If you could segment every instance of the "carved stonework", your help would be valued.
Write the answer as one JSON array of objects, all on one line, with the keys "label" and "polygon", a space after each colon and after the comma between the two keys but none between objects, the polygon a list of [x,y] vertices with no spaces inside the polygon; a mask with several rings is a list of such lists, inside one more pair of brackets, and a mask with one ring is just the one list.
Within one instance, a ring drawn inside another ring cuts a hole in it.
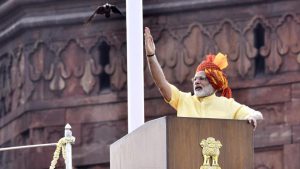
[{"label": "carved stonework", "polygon": [[[104,70],[99,71],[97,74],[98,75],[104,71],[104,73],[108,74],[110,78],[111,89],[118,91],[124,89],[127,77],[126,74],[126,49],[124,52],[124,48],[126,48],[125,43],[122,44],[119,40],[120,40],[122,35],[113,34],[114,39],[109,39],[105,37],[103,37],[99,38],[98,42],[93,46],[91,50],[91,54],[94,59],[99,67]],[[109,48],[109,63],[105,65],[104,65],[103,69],[99,63],[100,57],[105,57],[100,55],[99,46],[103,43],[104,43],[108,44]],[[102,88],[101,83],[99,80],[98,84],[100,89]]]},{"label": "carved stonework", "polygon": [[[74,63],[75,69],[77,64],[79,67],[80,65],[80,70],[82,70],[82,73],[78,74],[78,76],[76,75],[80,80],[80,84],[82,88],[82,89],[85,93],[86,94],[90,94],[91,92],[94,88],[97,82],[97,80],[96,76],[100,74],[101,73],[103,68],[98,64],[97,60],[96,60],[86,52],[86,50],[80,52],[83,52],[77,56],[86,56],[84,57],[78,58],[78,60],[79,62]],[[90,41],[85,40],[83,44],[83,46],[81,42],[80,45],[81,49],[85,49],[89,47],[93,41],[89,40]],[[63,77],[66,78],[67,78],[71,75],[67,75]],[[69,72],[70,74],[70,71],[66,71]],[[85,47],[85,48],[83,47],[84,45]]]},{"label": "carved stonework", "polygon": [[52,52],[44,42],[38,42],[32,50],[32,51],[29,55],[29,63],[30,73],[29,71],[30,79],[33,81],[38,81],[42,79],[44,79],[44,77],[48,77],[49,72],[53,72],[53,65],[55,62],[56,58],[54,52]]},{"label": "carved stonework", "polygon": [[67,73],[69,76],[65,77],[68,79],[68,78],[73,76],[78,78],[82,76],[84,72],[85,62],[83,62],[86,58],[86,51],[77,40],[73,40],[68,41],[66,45],[62,50],[60,53],[61,62],[65,68]]},{"label": "carved stonework", "polygon": [[[183,63],[184,63],[188,66],[192,65],[197,66],[203,59],[208,52],[209,54],[209,42],[211,42],[211,39],[209,33],[204,29],[202,25],[196,23],[192,23],[187,29],[187,33],[184,35],[182,44],[183,46],[183,51],[185,51],[186,55],[184,55],[183,59]],[[188,70],[188,72],[190,72],[188,77],[192,77],[194,75],[193,71]],[[181,79],[180,81],[187,80],[185,79]]]},{"label": "carved stonework", "polygon": [[[104,1],[92,0],[93,1],[79,0],[68,3],[61,1],[48,0],[12,1],[0,3],[1,30],[0,40],[0,147],[15,146],[19,144],[30,144],[55,142],[63,135],[61,128],[64,123],[70,122],[79,141],[74,146],[74,168],[109,168],[109,145],[127,133],[126,87],[127,75],[126,57],[136,58],[141,56],[126,56],[126,18],[117,16],[106,18],[99,16],[89,25],[83,24],[94,9]],[[190,80],[194,75],[196,66],[202,61],[206,54],[222,52],[228,55],[229,66],[225,70],[236,99],[264,113],[265,120],[259,123],[254,135],[255,159],[255,169],[299,168],[299,121],[299,113],[300,49],[300,1],[292,0],[287,2],[283,0],[269,1],[260,0],[224,1],[168,0],[146,0],[144,4],[144,25],[150,28],[156,44],[156,54],[168,81],[184,91],[189,91],[192,87]],[[7,169],[32,169],[47,168],[54,149],[50,147],[7,153],[0,153],[0,166]],[[163,101],[152,79],[144,56],[145,98],[145,119],[151,119],[164,115],[174,114],[174,110]],[[109,3],[119,6],[123,13],[126,9],[125,1],[114,0]],[[104,43],[109,50],[103,55],[100,46]],[[104,55],[107,62],[101,63]]]},{"label": "carved stonework", "polygon": [[[175,50],[180,46],[178,41],[174,35],[168,30],[163,30],[162,32],[161,30],[158,40],[156,40],[156,51],[158,58],[159,62],[161,65],[166,76],[167,77],[171,78],[170,79],[169,81],[172,83],[176,82],[175,79],[177,79],[173,76],[176,74],[173,70],[174,67],[176,67],[178,51]],[[186,72],[182,72],[185,74],[186,74]]]},{"label": "carved stonework", "polygon": [[17,47],[13,52],[13,60],[11,72],[12,78],[12,82],[11,86],[12,90],[12,101],[13,99],[12,106],[12,110],[16,110],[16,109],[20,104],[24,104],[25,102],[25,100],[22,94],[24,89],[23,89],[25,78],[25,59],[23,51],[23,47]]},{"label": "carved stonework", "polygon": [[228,55],[229,61],[232,66],[228,68],[227,72],[232,75],[236,74],[233,72],[238,72],[239,76],[245,77],[248,73],[251,66],[251,63],[249,59],[253,52],[249,52],[255,50],[255,49],[248,44],[250,43],[246,37],[242,35],[242,33],[240,29],[230,20],[224,20],[220,25],[215,34],[214,33],[214,38],[218,46],[219,50]]},{"label": "carved stonework", "polygon": [[[83,95],[84,90],[82,88],[80,84],[80,80],[84,73],[85,67],[85,61],[87,58],[87,54],[85,49],[80,45],[78,41],[71,39],[61,51],[59,55],[60,59],[59,65],[61,65],[61,71],[65,71],[64,72],[60,78],[65,80],[66,81],[65,88],[63,88],[63,95],[67,97],[70,96],[79,95]],[[59,87],[60,85],[56,86]]]},{"label": "carved stonework", "polygon": [[280,49],[280,45],[281,43],[278,36],[275,32],[275,31],[268,29],[266,29],[266,37],[267,35],[265,46],[261,48],[260,52],[262,56],[266,57],[266,61],[267,69],[268,72],[274,73],[278,71],[282,63],[282,56],[279,51]]},{"label": "carved stonework", "polygon": [[57,62],[58,58],[56,56],[54,52],[49,49],[46,43],[42,42],[37,42],[31,51],[28,55],[29,61],[29,77],[31,81],[32,85],[29,86],[31,86],[33,91],[34,91],[32,98],[33,100],[40,99],[44,99],[45,95],[43,95],[45,92],[50,87],[47,81],[51,81],[54,75],[53,75],[55,71],[55,66]]},{"label": "carved stonework", "polygon": [[63,79],[69,77],[69,76],[66,72],[65,67],[61,62],[57,64],[56,63],[55,68],[52,68],[53,71],[50,72],[49,76],[46,77],[47,80],[50,80],[49,87],[51,91],[56,91],[60,92],[61,91],[65,88],[66,84],[65,80]]},{"label": "carved stonework", "polygon": [[12,80],[11,74],[12,64],[12,56],[9,54],[7,53],[0,56],[0,97],[0,117],[5,115],[11,111],[11,99],[12,99],[10,94],[12,89],[11,90]]},{"label": "carved stonework", "polygon": [[278,50],[281,55],[285,55],[289,52],[293,53],[294,54],[298,54],[300,51],[300,44],[299,46],[300,37],[298,36],[300,31],[300,20],[296,15],[292,14],[286,14],[280,19],[278,25],[276,25],[276,32],[279,38],[280,43],[279,50]]},{"label": "carved stonework", "polygon": [[[259,24],[261,25],[264,30],[264,46],[261,47],[258,52],[259,52],[261,56],[265,58],[266,64],[266,68],[265,72],[267,73],[269,72],[274,73],[279,70],[280,67],[282,63],[282,59],[276,49],[277,49],[278,42],[277,40],[278,38],[276,34],[272,25],[263,17],[259,16],[255,16],[249,23],[245,30],[246,31],[253,34],[254,28]],[[254,58],[256,56],[256,52],[255,54],[250,58]]]},{"label": "carved stonework", "polygon": [[[105,72],[110,75],[110,81],[113,88],[114,89],[118,90],[118,91],[122,89],[124,86],[127,78],[124,67],[125,67],[125,57],[126,56],[122,55],[121,50],[115,47],[116,46],[111,46],[111,49],[109,54],[110,58],[110,64],[105,66]],[[133,57],[132,55],[131,57]]]},{"label": "carved stonework", "polygon": [[267,24],[262,24],[265,30],[265,37],[264,39],[265,43],[263,47],[259,51],[262,56],[266,58],[267,71],[273,73],[277,72],[280,67],[282,63],[282,54],[279,54],[282,52],[279,52],[281,47],[280,47],[282,43],[279,39],[278,35],[275,30],[274,28],[275,27],[270,25],[266,22],[261,22]]},{"label": "carved stonework", "polygon": [[241,57],[240,54],[239,50],[240,50],[239,42],[241,34],[241,32],[234,24],[231,20],[224,20],[219,26],[214,34],[214,39],[218,47],[219,51],[222,51],[222,53],[226,53],[228,55],[228,59],[231,61],[236,61]]},{"label": "carved stonework", "polygon": [[[109,44],[107,45],[111,46],[111,42],[103,36],[101,36],[93,45],[90,50],[89,52],[93,61],[93,64],[91,65],[94,65],[92,71],[93,69],[93,74],[97,77],[102,73],[103,73],[103,69],[105,68],[100,65],[100,57],[103,57],[101,56],[100,55],[99,47],[102,43]],[[97,92],[97,94],[99,90],[102,89],[101,83],[99,79],[100,78],[95,78],[97,79],[95,79],[98,86]]]},{"label": "carved stonework", "polygon": [[87,95],[88,94],[92,91],[92,90],[94,87],[96,83],[95,77],[94,77],[92,69],[92,66],[95,65],[94,60],[92,59],[90,59],[85,62],[85,66],[84,73],[81,79],[80,83],[83,88],[83,89]]}]

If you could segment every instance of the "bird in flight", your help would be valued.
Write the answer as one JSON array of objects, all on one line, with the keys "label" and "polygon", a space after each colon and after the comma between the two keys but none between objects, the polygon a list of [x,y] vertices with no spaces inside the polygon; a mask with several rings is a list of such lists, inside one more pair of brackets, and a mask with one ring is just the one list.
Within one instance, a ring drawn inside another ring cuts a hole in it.
[{"label": "bird in flight", "polygon": [[92,21],[92,20],[95,16],[97,14],[104,14],[106,18],[110,17],[111,13],[114,13],[119,14],[123,16],[123,15],[119,9],[114,5],[112,5],[108,3],[105,4],[101,6],[98,6],[96,10],[94,12],[88,19],[86,22],[88,23]]}]

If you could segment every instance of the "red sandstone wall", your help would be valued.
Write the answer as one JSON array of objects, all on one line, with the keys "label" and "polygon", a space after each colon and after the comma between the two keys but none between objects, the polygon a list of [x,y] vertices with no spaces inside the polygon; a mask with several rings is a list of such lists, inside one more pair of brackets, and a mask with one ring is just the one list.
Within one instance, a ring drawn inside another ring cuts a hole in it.
[{"label": "red sandstone wall", "polygon": [[[84,26],[83,22],[100,1],[54,1],[46,0],[43,2],[17,0],[13,2],[3,1],[0,7],[1,30],[0,43],[0,147],[19,145],[55,142],[63,135],[63,128],[66,123],[70,123],[76,140],[73,151],[73,163],[77,169],[109,169],[109,145],[127,133],[126,76],[126,48],[125,19],[117,16],[107,19],[99,17],[90,25]],[[221,51],[229,55],[230,65],[227,71],[236,100],[259,110],[263,113],[265,120],[260,123],[255,135],[255,169],[300,169],[300,114],[300,75],[299,71],[300,57],[299,35],[300,29],[300,3],[296,1],[268,1],[258,0],[206,2],[199,1],[161,0],[144,1],[144,24],[152,29],[157,46],[157,55],[168,80],[183,90],[190,91],[192,86],[189,80],[193,75],[195,68],[206,53]],[[0,153],[0,168],[13,169],[30,168],[35,169],[48,168],[55,148],[39,148],[35,149]],[[174,115],[175,111],[162,100],[145,65],[145,104],[146,120],[166,115]],[[109,64],[101,65],[102,54],[99,49],[103,41],[109,46]],[[101,73],[109,76],[109,87],[104,87],[100,77]],[[264,63],[264,67],[260,67],[255,61],[259,56]],[[124,9],[125,2],[111,1]],[[257,30],[259,24],[261,29]]]}]

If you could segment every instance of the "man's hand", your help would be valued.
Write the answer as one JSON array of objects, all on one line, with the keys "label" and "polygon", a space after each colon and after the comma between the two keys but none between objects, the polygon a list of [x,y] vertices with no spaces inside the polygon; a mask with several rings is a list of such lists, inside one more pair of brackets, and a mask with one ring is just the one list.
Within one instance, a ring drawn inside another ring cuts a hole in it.
[{"label": "man's hand", "polygon": [[254,132],[257,126],[257,122],[256,119],[252,117],[248,117],[247,119],[249,123],[253,126],[253,127]]},{"label": "man's hand", "polygon": [[159,89],[160,92],[165,99],[165,100],[170,101],[171,99],[171,88],[169,83],[166,79],[164,75],[163,71],[155,55],[155,46],[152,35],[151,36],[150,29],[147,27],[145,27],[145,31],[144,35],[145,39],[145,49],[147,57],[148,66],[150,71],[150,73],[156,85]]},{"label": "man's hand", "polygon": [[261,112],[258,111],[254,111],[246,118],[251,125],[253,126],[253,130],[255,130],[257,126],[257,120],[263,120],[263,116]]},{"label": "man's hand", "polygon": [[154,55],[155,53],[155,46],[152,35],[151,34],[150,29],[147,27],[145,27],[145,31],[144,35],[145,39],[145,47],[146,55],[149,56]]}]

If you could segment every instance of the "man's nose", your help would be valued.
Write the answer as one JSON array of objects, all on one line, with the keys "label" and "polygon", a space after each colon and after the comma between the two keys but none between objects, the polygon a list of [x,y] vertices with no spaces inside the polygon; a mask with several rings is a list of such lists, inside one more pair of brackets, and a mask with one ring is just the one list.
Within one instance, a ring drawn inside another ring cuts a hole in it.
[{"label": "man's nose", "polygon": [[200,82],[200,79],[196,79],[195,82],[195,84],[200,84],[201,80]]}]

